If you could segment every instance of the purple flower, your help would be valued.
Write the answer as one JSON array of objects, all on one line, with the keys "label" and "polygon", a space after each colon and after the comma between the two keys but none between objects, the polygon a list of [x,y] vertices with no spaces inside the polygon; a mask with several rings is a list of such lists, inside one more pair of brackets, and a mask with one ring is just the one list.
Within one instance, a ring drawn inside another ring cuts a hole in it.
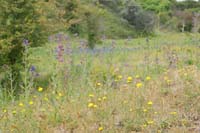
[{"label": "purple flower", "polygon": [[30,45],[29,44],[29,41],[26,39],[23,40],[23,45],[26,46]]},{"label": "purple flower", "polygon": [[64,46],[62,45],[58,45],[58,48],[60,51],[64,51]]},{"label": "purple flower", "polygon": [[34,67],[33,64],[30,68],[31,73],[32,72],[36,71],[35,65]]}]

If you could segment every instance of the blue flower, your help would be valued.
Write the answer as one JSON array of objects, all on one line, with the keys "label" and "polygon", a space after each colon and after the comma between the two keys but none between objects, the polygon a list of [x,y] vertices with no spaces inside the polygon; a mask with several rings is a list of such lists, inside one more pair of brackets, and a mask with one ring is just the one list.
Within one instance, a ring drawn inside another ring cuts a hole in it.
[{"label": "blue flower", "polygon": [[29,41],[26,39],[23,40],[23,45],[26,46],[30,45],[29,44]]},{"label": "blue flower", "polygon": [[34,67],[33,64],[30,68],[31,73],[32,72],[36,71],[35,65]]}]

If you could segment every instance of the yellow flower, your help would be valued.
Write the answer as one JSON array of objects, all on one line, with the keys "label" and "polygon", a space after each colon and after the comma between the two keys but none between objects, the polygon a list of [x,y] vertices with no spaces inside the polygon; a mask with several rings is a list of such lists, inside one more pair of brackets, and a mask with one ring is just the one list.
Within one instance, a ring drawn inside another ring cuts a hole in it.
[{"label": "yellow flower", "polygon": [[137,75],[136,74],[135,78],[139,78],[141,76]]},{"label": "yellow flower", "polygon": [[96,82],[96,86],[101,86],[101,83],[99,81],[97,84]]},{"label": "yellow flower", "polygon": [[46,101],[50,100],[46,97],[44,97],[44,100]]},{"label": "yellow flower", "polygon": [[99,127],[98,129],[99,131],[103,131],[104,128],[103,127]]},{"label": "yellow flower", "polygon": [[141,88],[143,84],[141,83],[137,83],[136,86],[137,88]]},{"label": "yellow flower", "polygon": [[173,80],[166,80],[169,85],[172,81]]},{"label": "yellow flower", "polygon": [[12,114],[16,114],[17,113],[14,109],[12,112]]},{"label": "yellow flower", "polygon": [[43,91],[43,88],[42,87],[38,87],[38,91],[41,92]]},{"label": "yellow flower", "polygon": [[131,112],[134,110],[131,108],[128,110]]},{"label": "yellow flower", "polygon": [[151,105],[153,105],[153,103],[154,102],[150,101],[146,104]]},{"label": "yellow flower", "polygon": [[153,120],[152,120],[146,122],[150,125],[155,123],[154,122]]},{"label": "yellow flower", "polygon": [[147,112],[148,110],[147,109],[143,109],[143,112]]},{"label": "yellow flower", "polygon": [[89,94],[89,97],[94,97],[94,94]]},{"label": "yellow flower", "polygon": [[158,114],[158,112],[154,112],[154,114]]},{"label": "yellow flower", "polygon": [[105,96],[101,99],[106,100],[108,98]]},{"label": "yellow flower", "polygon": [[148,76],[146,78],[147,81],[151,80],[151,78],[152,77]]},{"label": "yellow flower", "polygon": [[33,101],[29,101],[29,105],[33,105]]},{"label": "yellow flower", "polygon": [[6,113],[8,111],[5,109],[3,109],[3,113]]},{"label": "yellow flower", "polygon": [[117,77],[119,80],[122,79],[122,75],[118,75],[118,77]]},{"label": "yellow flower", "polygon": [[23,103],[19,103],[19,106],[22,107],[25,105]]},{"label": "yellow flower", "polygon": [[177,115],[177,112],[170,112],[171,115]]},{"label": "yellow flower", "polygon": [[131,83],[133,79],[130,75],[127,79],[127,83]]},{"label": "yellow flower", "polygon": [[103,99],[99,98],[98,97],[98,101],[101,101]]},{"label": "yellow flower", "polygon": [[64,95],[62,93],[58,93],[58,96],[61,97]]},{"label": "yellow flower", "polygon": [[147,127],[147,124],[144,124],[143,126],[144,128]]},{"label": "yellow flower", "polygon": [[127,79],[127,80],[132,81],[132,77],[130,75]]},{"label": "yellow flower", "polygon": [[89,103],[88,106],[90,108],[94,107],[94,103]]},{"label": "yellow flower", "polygon": [[98,107],[95,103],[93,107],[96,108]]},{"label": "yellow flower", "polygon": [[127,83],[131,83],[132,81],[127,80]]}]

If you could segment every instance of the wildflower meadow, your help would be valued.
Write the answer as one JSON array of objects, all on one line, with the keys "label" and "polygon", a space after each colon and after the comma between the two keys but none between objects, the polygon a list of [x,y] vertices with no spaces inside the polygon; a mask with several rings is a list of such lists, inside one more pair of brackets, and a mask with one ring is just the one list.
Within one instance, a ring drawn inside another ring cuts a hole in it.
[{"label": "wildflower meadow", "polygon": [[25,94],[21,94],[17,100],[11,92],[6,96],[1,95],[1,99],[6,98],[11,100],[1,101],[1,119],[0,128],[1,132],[78,132],[177,132],[198,132],[199,110],[199,91],[200,72],[199,69],[200,64],[199,35],[189,34],[190,40],[187,35],[183,34],[181,36],[177,34],[172,35],[166,34],[156,38],[150,38],[148,43],[146,39],[114,40],[116,45],[112,45],[113,40],[105,40],[102,45],[97,47],[92,51],[83,46],[82,40],[70,39],[66,34],[57,34],[44,47],[34,48],[27,47],[27,55],[26,53],[27,66],[26,75],[24,80],[27,80]]},{"label": "wildflower meadow", "polygon": [[0,133],[200,133],[200,11],[200,0],[0,0]]}]

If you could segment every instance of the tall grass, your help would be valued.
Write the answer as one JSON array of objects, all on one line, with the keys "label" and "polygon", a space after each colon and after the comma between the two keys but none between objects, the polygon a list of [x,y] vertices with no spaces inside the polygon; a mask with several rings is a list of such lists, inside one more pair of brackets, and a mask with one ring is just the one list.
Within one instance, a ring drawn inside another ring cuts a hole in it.
[{"label": "tall grass", "polygon": [[[198,132],[198,127],[200,108],[199,100],[200,94],[199,86],[200,76],[200,56],[199,45],[200,36],[194,34],[182,35],[172,34],[174,35],[166,34],[153,38],[149,38],[148,44],[146,38],[121,40],[105,40],[104,43],[93,50],[89,50],[83,45],[79,46],[79,40],[67,39],[65,35],[60,35],[54,39],[44,47],[30,49],[28,58],[29,62],[29,66],[34,66],[33,80],[26,80],[25,90],[28,88],[27,97],[22,94],[18,99],[8,100],[7,96],[1,93],[0,98],[1,98],[0,131],[5,132],[77,132],[85,133],[90,132],[143,132]],[[11,92],[8,97],[13,97]],[[28,66],[28,71],[31,72]]]}]

